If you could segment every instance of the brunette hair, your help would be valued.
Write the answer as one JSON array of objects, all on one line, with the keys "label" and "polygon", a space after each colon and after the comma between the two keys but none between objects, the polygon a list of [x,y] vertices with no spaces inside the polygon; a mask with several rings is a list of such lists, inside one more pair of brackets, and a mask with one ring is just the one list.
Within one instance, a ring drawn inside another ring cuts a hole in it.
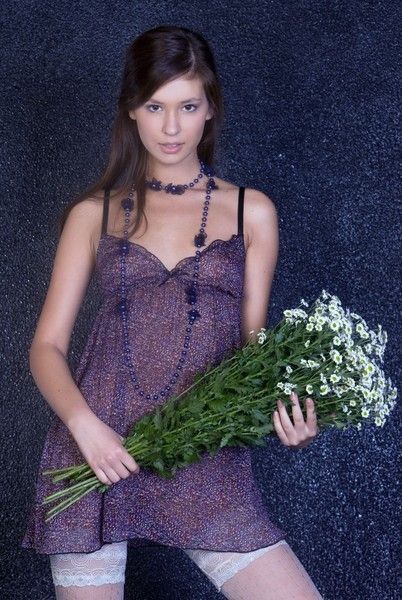
[{"label": "brunette hair", "polygon": [[136,121],[130,118],[129,111],[134,110],[145,103],[161,86],[180,76],[198,77],[202,80],[206,96],[213,113],[213,117],[205,121],[204,131],[197,148],[197,153],[200,159],[212,166],[217,139],[223,120],[223,103],[221,89],[212,51],[207,41],[199,32],[183,27],[167,25],[162,25],[143,32],[131,43],[126,52],[117,110],[112,127],[111,145],[108,161],[103,173],[97,181],[67,205],[59,219],[59,236],[62,231],[69,212],[77,204],[85,199],[95,197],[99,191],[102,197],[105,188],[112,190],[116,188],[116,194],[122,191],[128,191],[134,182],[136,194],[136,218],[129,237],[136,232],[143,216],[147,222],[144,211],[146,186],[147,152],[139,136]]}]

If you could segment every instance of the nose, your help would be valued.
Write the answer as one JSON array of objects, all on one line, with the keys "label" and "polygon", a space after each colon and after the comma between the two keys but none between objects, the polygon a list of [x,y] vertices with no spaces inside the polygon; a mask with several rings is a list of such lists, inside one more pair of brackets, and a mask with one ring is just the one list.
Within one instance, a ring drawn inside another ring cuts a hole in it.
[{"label": "nose", "polygon": [[163,132],[168,135],[175,136],[180,131],[180,127],[179,118],[176,112],[173,110],[171,111],[166,111],[164,120],[163,125]]}]

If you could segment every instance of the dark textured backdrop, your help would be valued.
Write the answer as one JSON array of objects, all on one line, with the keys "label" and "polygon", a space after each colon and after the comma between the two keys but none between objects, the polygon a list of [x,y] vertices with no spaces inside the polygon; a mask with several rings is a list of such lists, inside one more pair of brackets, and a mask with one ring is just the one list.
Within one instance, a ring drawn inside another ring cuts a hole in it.
[{"label": "dark textured backdrop", "polygon": [[[48,283],[57,242],[56,219],[65,203],[97,177],[106,157],[124,50],[139,32],[163,23],[193,26],[206,35],[214,49],[225,93],[226,120],[217,163],[219,176],[238,184],[263,190],[275,201],[279,212],[281,248],[272,294],[269,325],[276,323],[283,309],[298,305],[301,296],[312,302],[324,287],[365,318],[371,327],[381,322],[389,336],[386,358],[388,374],[399,387],[400,364],[398,358],[400,272],[398,256],[400,232],[397,209],[400,192],[397,185],[398,120],[401,106],[398,54],[400,47],[398,2],[276,0],[207,2],[49,1],[22,0],[1,2],[1,116],[4,138],[1,155],[3,293],[3,346],[2,457],[1,520],[2,564],[6,573],[0,598],[46,600],[54,598],[48,557],[20,548],[28,508],[33,499],[35,476],[51,411],[36,388],[28,368],[28,349]],[[306,450],[292,451],[273,438],[265,449],[255,449],[254,469],[272,516],[289,534],[288,540],[327,600],[390,600],[399,598],[396,579],[401,497],[397,482],[396,456],[400,451],[400,403],[383,429],[369,426],[361,432],[324,431]],[[178,548],[148,549],[129,552],[127,575],[127,599],[210,599],[219,597],[207,579]],[[100,299],[92,283],[73,335],[71,361],[75,365]]]}]

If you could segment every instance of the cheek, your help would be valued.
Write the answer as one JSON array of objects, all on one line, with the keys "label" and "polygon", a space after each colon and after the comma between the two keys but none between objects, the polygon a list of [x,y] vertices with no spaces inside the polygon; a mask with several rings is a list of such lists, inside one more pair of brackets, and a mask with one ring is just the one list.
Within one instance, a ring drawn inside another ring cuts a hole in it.
[{"label": "cheek", "polygon": [[204,130],[206,122],[204,115],[196,115],[192,119],[188,119],[183,127],[192,138],[198,143],[202,137]]},{"label": "cheek", "polygon": [[152,124],[151,120],[146,118],[146,116],[142,115],[141,114],[141,118],[137,118],[136,123],[137,121],[137,125],[138,131],[142,137],[146,137],[148,133],[148,132],[152,131]]},{"label": "cheek", "polygon": [[157,137],[159,131],[156,126],[155,120],[153,120],[142,117],[141,119],[137,119],[137,127],[139,135],[145,147],[147,147],[153,143],[155,143],[155,139],[159,139]]}]

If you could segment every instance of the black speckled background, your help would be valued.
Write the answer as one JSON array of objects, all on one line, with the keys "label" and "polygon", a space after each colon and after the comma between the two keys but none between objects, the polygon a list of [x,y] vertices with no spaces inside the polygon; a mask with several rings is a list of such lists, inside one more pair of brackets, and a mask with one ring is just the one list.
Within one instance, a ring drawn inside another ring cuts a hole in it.
[{"label": "black speckled background", "polygon": [[[106,157],[124,50],[139,32],[162,23],[179,24],[199,29],[211,41],[223,83],[226,106],[226,122],[219,149],[218,174],[234,183],[264,190],[275,202],[279,212],[281,241],[280,256],[272,290],[269,326],[277,323],[283,309],[296,306],[302,297],[311,302],[324,287],[364,317],[371,327],[381,322],[389,337],[386,355],[387,373],[400,390],[400,209],[401,188],[397,170],[400,151],[401,71],[400,2],[278,0],[206,2],[159,1],[117,2],[20,0],[1,2],[1,167],[2,355],[1,525],[1,600],[52,600],[54,596],[48,557],[20,548],[27,512],[33,497],[36,472],[51,412],[34,384],[28,368],[28,348],[46,292],[56,248],[56,220],[64,204],[97,177]],[[401,520],[401,490],[396,466],[401,454],[400,402],[382,430],[372,425],[359,432],[324,431],[308,448],[294,452],[272,437],[266,448],[254,450],[254,469],[272,517],[289,533],[288,540],[326,600],[395,600],[402,595],[397,583]],[[153,548],[128,552],[126,598],[142,600],[201,600],[222,597],[181,550]],[[77,361],[100,299],[92,283],[72,336],[71,365]]]}]

